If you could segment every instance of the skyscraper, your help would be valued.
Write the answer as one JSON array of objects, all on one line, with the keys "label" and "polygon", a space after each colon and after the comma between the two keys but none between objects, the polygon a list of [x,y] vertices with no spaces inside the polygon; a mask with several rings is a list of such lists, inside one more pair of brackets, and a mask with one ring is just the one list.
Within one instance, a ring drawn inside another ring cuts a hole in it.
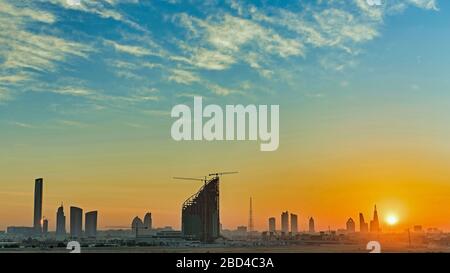
[{"label": "skyscraper", "polygon": [[276,231],[276,218],[274,217],[270,217],[268,220],[269,228],[269,232],[275,233]]},{"label": "skyscraper", "polygon": [[151,230],[152,228],[152,214],[149,212],[145,214],[144,218],[144,222],[143,224],[145,229]]},{"label": "skyscraper", "polygon": [[89,238],[95,238],[97,234],[97,220],[98,212],[96,211],[90,211],[92,212],[87,212],[85,215],[85,236]]},{"label": "skyscraper", "polygon": [[355,231],[355,223],[353,219],[351,218],[350,217],[346,223],[346,229],[348,233],[354,233]]},{"label": "skyscraper", "polygon": [[201,187],[197,193],[187,199],[182,206],[182,233],[184,237],[188,239],[199,240],[203,242],[212,242],[220,237],[220,224],[219,201],[220,194],[219,189],[219,176],[215,176],[210,179]]},{"label": "skyscraper", "polygon": [[43,190],[43,178],[39,178],[35,180],[35,184],[34,203],[34,216],[33,227],[36,234],[40,234],[42,231],[41,220],[42,222],[42,210]]},{"label": "skyscraper", "polygon": [[48,221],[47,219],[43,219],[42,233],[45,234],[49,233],[48,232]]},{"label": "skyscraper", "polygon": [[58,208],[56,216],[56,235],[59,236],[64,236],[66,233],[66,218],[64,213],[63,204],[60,204],[62,205]]},{"label": "skyscraper", "polygon": [[368,224],[365,222],[364,217],[362,213],[360,213],[359,216],[360,228],[360,232],[364,233],[368,232]]},{"label": "skyscraper", "polygon": [[141,219],[137,216],[132,220],[131,226],[132,232],[137,236],[139,235],[141,230],[144,226],[144,225]]},{"label": "skyscraper", "polygon": [[378,232],[380,231],[379,224],[378,216],[377,211],[376,204],[374,208],[373,220],[371,221],[370,222],[370,232]]},{"label": "skyscraper", "polygon": [[73,207],[70,207],[70,236],[73,238],[81,238],[82,232],[82,225],[83,211],[81,208],[75,207],[71,206]]},{"label": "skyscraper", "polygon": [[298,232],[298,216],[296,214],[292,214],[291,212],[290,216],[291,224],[291,231],[292,235],[296,235]]},{"label": "skyscraper", "polygon": [[313,217],[310,217],[309,222],[309,232],[311,233],[315,233],[315,225]]},{"label": "skyscraper", "polygon": [[289,231],[289,215],[288,211],[284,211],[286,212],[282,212],[281,217],[281,231],[285,233],[286,235]]}]

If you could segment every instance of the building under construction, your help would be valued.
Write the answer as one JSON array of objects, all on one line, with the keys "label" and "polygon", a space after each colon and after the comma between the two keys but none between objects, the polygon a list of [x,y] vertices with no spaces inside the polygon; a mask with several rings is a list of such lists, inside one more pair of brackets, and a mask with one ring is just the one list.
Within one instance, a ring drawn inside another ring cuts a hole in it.
[{"label": "building under construction", "polygon": [[182,231],[183,235],[186,239],[197,240],[204,242],[212,242],[219,237],[220,233],[219,204],[219,176],[215,176],[209,180],[205,180],[205,184],[201,187],[199,191],[184,202],[182,208]]}]

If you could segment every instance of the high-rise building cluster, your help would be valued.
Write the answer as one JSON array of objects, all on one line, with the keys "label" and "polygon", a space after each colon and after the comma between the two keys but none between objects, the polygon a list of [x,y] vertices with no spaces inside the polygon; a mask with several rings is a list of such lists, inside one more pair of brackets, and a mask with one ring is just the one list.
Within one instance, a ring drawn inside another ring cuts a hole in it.
[{"label": "high-rise building cluster", "polygon": [[364,217],[362,213],[359,214],[360,230],[360,232],[365,233],[370,231],[372,233],[376,233],[381,232],[380,224],[379,222],[377,209],[376,204],[374,207],[373,218],[370,222],[370,226],[369,225],[369,224],[365,222]]},{"label": "high-rise building cluster", "polygon": [[[296,214],[290,213],[290,215],[288,211],[286,211],[281,213],[281,233],[286,235],[290,233],[291,235],[295,235],[299,232],[298,225],[298,215]],[[275,234],[277,232],[276,227],[276,218],[271,216],[268,220],[268,229],[269,233]]]},{"label": "high-rise building cluster", "polygon": [[[42,209],[43,211],[43,190],[44,182],[43,178],[35,178],[34,200],[33,227],[8,227],[9,233],[15,233],[30,236],[35,236],[46,235],[48,231],[49,220],[43,216]],[[70,208],[70,237],[76,239],[82,238],[83,236],[87,238],[95,238],[97,235],[97,227],[98,211],[93,211],[87,212],[85,215],[85,231],[83,235],[83,209],[72,206]],[[56,220],[55,231],[56,239],[65,239],[67,235],[66,226],[66,216],[65,216],[63,204],[56,211]]]}]

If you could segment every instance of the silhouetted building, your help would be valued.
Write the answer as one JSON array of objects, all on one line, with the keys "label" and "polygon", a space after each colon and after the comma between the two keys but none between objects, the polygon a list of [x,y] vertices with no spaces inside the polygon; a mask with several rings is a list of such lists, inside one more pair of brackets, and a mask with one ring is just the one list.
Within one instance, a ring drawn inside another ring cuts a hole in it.
[{"label": "silhouetted building", "polygon": [[143,225],[145,229],[151,230],[152,228],[152,214],[150,213],[146,213],[144,217],[144,220]]},{"label": "silhouetted building", "polygon": [[276,231],[276,219],[275,217],[271,217],[268,219],[269,231],[270,232],[271,232],[275,233]]},{"label": "silhouetted building", "polygon": [[422,232],[423,230],[422,226],[420,225],[414,225],[413,229],[415,233],[416,232]]},{"label": "silhouetted building", "polygon": [[309,232],[311,233],[315,233],[315,223],[313,217],[310,217],[309,222]]},{"label": "silhouetted building", "polygon": [[98,212],[96,211],[90,211],[92,212],[87,212],[85,215],[85,236],[89,238],[95,238],[97,234],[97,220]]},{"label": "silhouetted building", "polygon": [[75,207],[71,206],[73,207],[70,207],[70,234],[71,238],[81,238],[82,234],[82,225],[83,211],[81,208]]},{"label": "silhouetted building", "polygon": [[289,231],[289,215],[288,211],[284,211],[286,212],[282,212],[281,217],[281,231],[288,235]]},{"label": "silhouetted building", "polygon": [[42,231],[42,212],[43,192],[43,179],[39,178],[35,180],[34,205],[34,216],[33,227],[35,231],[36,234],[40,234]]},{"label": "silhouetted building", "polygon": [[296,214],[292,214],[291,212],[290,216],[291,226],[291,231],[292,235],[296,235],[298,232],[298,216]]},{"label": "silhouetted building", "polygon": [[63,205],[61,204],[62,205],[58,208],[56,216],[56,235],[59,236],[65,236],[66,234],[66,218],[64,212]]},{"label": "silhouetted building", "polygon": [[48,221],[49,220],[45,219],[41,222],[43,223],[42,228],[42,232],[43,234],[47,234],[48,232]]},{"label": "silhouetted building", "polygon": [[378,217],[376,205],[375,204],[374,210],[373,219],[374,220],[370,221],[370,232],[379,232],[380,230]]},{"label": "silhouetted building", "polygon": [[141,219],[137,216],[132,220],[131,228],[133,232],[134,232],[136,236],[139,235],[139,230],[143,229],[144,225]]},{"label": "silhouetted building", "polygon": [[363,233],[367,233],[368,231],[368,223],[365,222],[364,217],[362,213],[360,213],[359,216],[360,228],[360,232]]},{"label": "silhouetted building", "polygon": [[185,201],[182,206],[182,234],[186,239],[199,240],[203,242],[212,242],[220,236],[219,202],[219,177],[215,175],[215,177],[205,182],[198,192]]},{"label": "silhouetted building", "polygon": [[250,197],[249,214],[249,221],[248,230],[251,234],[254,230],[253,217],[252,198],[252,197]]},{"label": "silhouetted building", "polygon": [[355,231],[355,223],[353,219],[351,218],[350,217],[346,223],[346,231],[350,233],[354,233]]}]

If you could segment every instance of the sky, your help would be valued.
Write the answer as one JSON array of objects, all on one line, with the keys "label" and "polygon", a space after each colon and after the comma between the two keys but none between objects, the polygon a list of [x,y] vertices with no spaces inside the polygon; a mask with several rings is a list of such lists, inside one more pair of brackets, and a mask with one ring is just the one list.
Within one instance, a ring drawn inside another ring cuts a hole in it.
[{"label": "sky", "polygon": [[[450,171],[447,166],[450,159],[450,93],[450,52],[450,2],[434,0],[385,0],[381,6],[369,6],[365,0],[339,1],[209,1],[80,0],[79,4],[64,0],[20,1],[0,0],[0,217],[0,231],[10,225],[32,225],[34,178],[44,177],[44,214],[54,229],[57,208],[63,201],[67,217],[70,205],[82,207],[85,211],[99,210],[99,228],[130,225],[133,218],[152,211],[154,225],[180,228],[181,204],[201,186],[201,182],[172,180],[173,176],[199,177],[214,171],[240,171],[235,175],[223,176],[221,186],[221,221],[225,229],[248,224],[249,197],[253,197],[255,227],[260,230],[267,229],[267,219],[286,210],[298,214],[300,229],[306,229],[308,217],[314,216],[318,229],[343,228],[349,216],[356,220],[360,211],[369,219],[376,203],[381,219],[392,213],[399,217],[397,229],[401,230],[416,224],[450,230]],[[280,146],[276,152],[261,152],[257,142],[247,141],[207,142],[176,142],[170,136],[172,106],[182,103],[191,105],[195,96],[203,96],[204,103],[227,104],[280,105]]]}]

